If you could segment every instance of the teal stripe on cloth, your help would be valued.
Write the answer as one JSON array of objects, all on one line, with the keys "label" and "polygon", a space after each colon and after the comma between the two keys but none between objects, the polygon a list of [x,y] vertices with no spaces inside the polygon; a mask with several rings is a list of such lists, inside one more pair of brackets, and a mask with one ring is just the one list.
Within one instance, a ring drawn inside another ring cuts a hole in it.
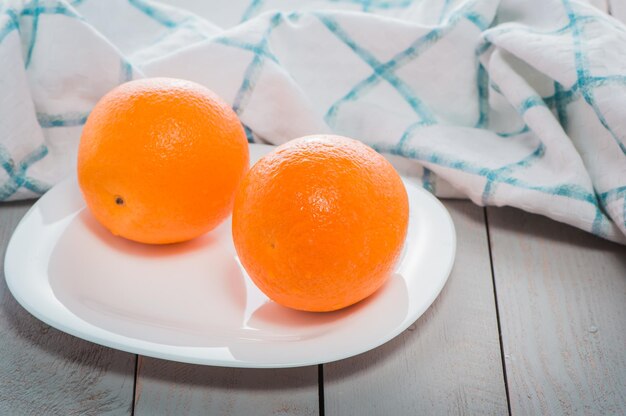
[{"label": "teal stripe on cloth", "polygon": [[66,4],[59,2],[52,6],[45,5],[39,6],[32,4],[36,1],[34,0],[29,3],[21,10],[20,15],[27,16],[33,16],[37,14],[59,14],[64,15],[82,20],[84,19],[70,6],[69,8]]},{"label": "teal stripe on cloth", "polygon": [[526,133],[530,131],[528,125],[524,125],[523,127],[517,130],[510,132],[497,132],[496,134],[501,137],[505,138],[518,136],[522,134]]},{"label": "teal stripe on cloth", "polygon": [[600,194],[598,199],[606,211],[608,204],[621,198],[623,198],[623,210],[622,217],[623,223],[626,227],[626,186],[620,186]]},{"label": "teal stripe on cloth", "polygon": [[334,124],[334,118],[340,106],[346,102],[353,101],[358,98],[374,84],[376,84],[382,79],[386,80],[404,99],[421,119],[432,123],[436,120],[431,110],[427,108],[409,86],[392,72],[407,61],[407,57],[416,57],[422,49],[435,43],[443,34],[439,31],[435,30],[420,38],[409,47],[384,64],[378,60],[368,51],[360,46],[340,27],[336,21],[328,16],[317,14],[318,19],[336,36],[349,47],[374,70],[374,74],[357,84],[343,97],[331,106],[327,112],[325,118],[326,122],[330,125]]},{"label": "teal stripe on cloth", "polygon": [[487,181],[481,197],[483,204],[486,205],[491,199],[495,190],[496,184],[519,168],[530,166],[541,158],[545,153],[545,148],[544,144],[540,142],[536,149],[531,154],[517,162],[512,163],[491,171],[486,177]]},{"label": "teal stripe on cloth", "polygon": [[[417,147],[410,145],[410,138],[405,141],[403,146],[381,144],[375,145],[378,151],[392,154],[431,163],[458,170],[472,174],[486,177],[494,170],[486,167],[482,167],[468,161],[439,152],[424,146]],[[597,206],[597,199],[595,194],[576,184],[563,184],[547,186],[535,185],[529,183],[521,179],[512,177],[496,176],[494,181],[508,184],[517,187],[549,194],[567,197],[592,204]]]},{"label": "teal stripe on cloth", "polygon": [[376,9],[384,9],[382,10],[401,8],[405,8],[413,4],[413,0],[395,0],[397,1],[389,0],[329,0],[335,3],[347,3],[356,5],[361,6],[362,11],[370,11]]},{"label": "teal stripe on cloth", "polygon": [[31,178],[26,175],[27,171],[32,165],[45,157],[48,153],[48,148],[43,144],[28,154],[16,165],[6,149],[0,145],[0,165],[5,171],[9,175],[9,179],[0,187],[0,201],[7,199],[16,193],[19,188],[23,187],[39,194],[41,194],[49,189],[50,186],[38,180]]},{"label": "teal stripe on cloth", "polygon": [[577,16],[571,4],[570,0],[562,0],[566,12],[572,26],[572,31],[574,50],[574,56],[579,89],[585,100],[592,108],[602,125],[609,133],[623,153],[626,154],[626,147],[607,121],[604,115],[595,101],[593,90],[587,82],[590,77],[582,47],[582,29],[579,25]]},{"label": "teal stripe on cloth", "polygon": [[275,13],[270,19],[270,23],[264,33],[259,43],[254,46],[262,52],[256,52],[251,62],[244,72],[244,77],[241,85],[232,104],[233,110],[240,115],[248,101],[261,73],[262,68],[266,57],[270,55],[268,48],[268,39],[274,29],[280,25],[284,18],[283,13]]},{"label": "teal stripe on cloth", "polygon": [[470,10],[476,2],[472,2],[455,12],[448,20],[445,25],[436,27],[424,35],[415,40],[409,47],[398,53],[390,60],[383,63],[376,59],[372,53],[360,45],[332,18],[326,14],[320,13],[314,13],[318,18],[328,29],[333,34],[350,48],[353,52],[373,69],[374,73],[358,83],[343,96],[329,107],[325,115],[325,120],[329,126],[333,126],[340,107],[346,103],[357,100],[359,98],[382,80],[387,81],[400,95],[420,118],[421,120],[431,123],[435,123],[436,119],[433,113],[417,95],[412,88],[393,72],[414,59],[453,29],[459,21],[465,18],[475,23],[485,20]]},{"label": "teal stripe on cloth", "polygon": [[33,16],[33,21],[32,34],[30,39],[25,62],[29,64],[36,41],[36,34],[38,30],[39,18],[41,14],[59,14],[82,20],[82,18],[72,9],[61,3],[54,6],[38,6],[38,0],[34,0],[25,5],[24,8],[19,11],[15,9],[8,8],[3,11],[4,15],[7,19],[0,27],[0,43],[2,43],[6,36],[13,31],[20,29],[20,16]]},{"label": "teal stripe on cloth", "polygon": [[249,5],[244,12],[243,16],[242,14],[241,22],[245,22],[246,21],[255,15],[262,6],[263,2],[263,0],[252,0]]},{"label": "teal stripe on cloth", "polygon": [[537,95],[529,97],[522,102],[517,108],[518,114],[523,115],[527,111],[532,108],[537,107],[548,107],[542,97]]},{"label": "teal stripe on cloth", "polygon": [[555,93],[554,94],[554,100],[558,118],[560,124],[565,131],[568,122],[567,117],[567,113],[566,104],[563,99],[562,95],[563,95],[564,90],[563,86],[559,83],[555,81],[554,84]]},{"label": "teal stripe on cloth", "polygon": [[430,193],[435,194],[436,190],[435,188],[435,184],[434,180],[433,173],[430,169],[424,167],[423,172],[422,180],[424,189],[428,190]]},{"label": "teal stripe on cloth", "polygon": [[252,131],[247,125],[243,124],[242,125],[247,138],[247,141],[250,143],[255,143],[254,136]]},{"label": "teal stripe on cloth", "polygon": [[510,165],[495,169],[479,166],[470,162],[436,151],[427,147],[415,147],[410,145],[410,139],[406,139],[403,146],[376,145],[372,146],[379,152],[388,153],[430,163],[480,176],[485,177],[489,188],[483,194],[491,195],[493,186],[501,183],[520,188],[540,192],[546,194],[569,198],[590,204],[596,212],[594,221],[590,232],[603,237],[611,220],[602,211],[600,204],[596,195],[577,184],[539,185],[531,184],[524,180],[511,176],[506,168],[516,169],[520,167],[526,167],[533,163],[542,156],[545,150],[542,143],[527,157]]},{"label": "teal stripe on cloth", "polygon": [[129,81],[133,79],[133,68],[132,64],[125,59],[121,59],[120,64],[120,83],[128,82]]},{"label": "teal stripe on cloth", "polygon": [[15,12],[11,10],[7,10],[4,15],[9,18],[3,24],[0,28],[0,44],[8,34],[15,30],[18,30],[19,26],[19,20]]},{"label": "teal stripe on cloth", "polygon": [[42,128],[67,127],[79,126],[84,125],[86,121],[89,113],[73,112],[72,113],[60,114],[53,114],[37,113],[37,119],[39,123]]},{"label": "teal stripe on cloth", "polygon": [[396,146],[398,149],[402,149],[406,141],[412,136],[416,129],[427,126],[434,124],[429,122],[423,121],[418,121],[411,124],[406,128]]},{"label": "teal stripe on cloth", "polygon": [[37,6],[38,4],[38,0],[35,0],[33,4],[36,11],[33,15],[33,21],[31,33],[25,63],[25,67],[28,68],[30,64],[34,47],[36,42],[38,28],[40,11],[39,11]]},{"label": "teal stripe on cloth", "polygon": [[271,60],[276,63],[278,63],[278,60],[274,54],[270,52],[267,48],[259,44],[255,44],[235,39],[222,37],[212,39],[212,41],[228,46],[236,47],[245,50],[249,51],[253,53],[262,57],[267,58]]},{"label": "teal stripe on cloth", "polygon": [[476,128],[486,128],[489,122],[489,114],[488,91],[488,74],[483,65],[479,63],[477,70],[477,88],[479,117],[475,125]]},{"label": "teal stripe on cloth", "polygon": [[626,196],[626,186],[621,186],[619,187],[618,187],[602,193],[599,195],[599,199],[603,204],[605,206],[610,202],[614,200],[618,199],[624,196]]},{"label": "teal stripe on cloth", "polygon": [[140,11],[160,24],[166,27],[171,28],[175,27],[181,23],[180,20],[176,20],[172,19],[168,13],[163,11],[156,7],[148,0],[128,0],[129,4],[131,5]]}]

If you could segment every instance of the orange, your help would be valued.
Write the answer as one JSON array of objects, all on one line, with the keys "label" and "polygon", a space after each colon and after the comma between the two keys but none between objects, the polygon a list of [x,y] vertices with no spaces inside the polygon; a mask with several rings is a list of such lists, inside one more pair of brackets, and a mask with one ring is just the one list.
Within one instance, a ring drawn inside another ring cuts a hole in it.
[{"label": "orange", "polygon": [[304,311],[332,311],[354,304],[374,293],[389,277],[400,254],[406,236],[408,223],[408,199],[402,180],[389,162],[369,147],[358,141],[338,136],[321,135],[304,137],[286,143],[261,159],[252,167],[242,182],[235,198],[232,229],[234,242],[240,261],[256,285],[271,299],[281,305]]},{"label": "orange", "polygon": [[188,81],[165,78],[153,78],[133,81],[120,85],[105,95],[94,107],[83,129],[78,152],[78,181],[88,207],[96,219],[114,234],[142,243],[160,244],[180,242],[194,238],[214,228],[228,216],[232,208],[235,192],[249,165],[248,144],[242,127],[235,113],[221,98],[205,87]]}]

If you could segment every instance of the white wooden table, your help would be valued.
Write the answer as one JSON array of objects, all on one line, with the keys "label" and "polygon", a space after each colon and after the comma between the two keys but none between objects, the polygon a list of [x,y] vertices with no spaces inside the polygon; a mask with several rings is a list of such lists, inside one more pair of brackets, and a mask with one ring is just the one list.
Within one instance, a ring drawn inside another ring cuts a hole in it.
[{"label": "white wooden table", "polygon": [[[400,336],[379,348],[356,357],[324,365],[292,369],[256,370],[195,366],[138,356],[89,343],[58,331],[36,320],[18,305],[7,289],[3,274],[0,280],[0,415],[412,415],[469,414],[490,415],[626,415],[626,248],[601,240],[576,229],[513,209],[481,208],[464,201],[446,201],[458,232],[458,253],[454,269],[441,295],[424,315]],[[4,263],[4,253],[11,233],[32,202],[0,204],[0,260]]]}]

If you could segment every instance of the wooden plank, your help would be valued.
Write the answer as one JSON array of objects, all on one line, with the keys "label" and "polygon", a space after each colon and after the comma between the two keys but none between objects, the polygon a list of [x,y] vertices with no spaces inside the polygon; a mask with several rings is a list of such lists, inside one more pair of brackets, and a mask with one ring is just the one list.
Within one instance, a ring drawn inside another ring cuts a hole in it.
[{"label": "wooden plank", "polygon": [[[0,267],[0,415],[127,415],[131,413],[135,363],[135,356],[89,343],[56,330],[40,322],[19,306],[7,289],[4,274],[4,267]],[[18,222],[30,206],[30,202],[0,204],[0,264],[4,265],[4,256],[9,239]]]},{"label": "wooden plank", "polygon": [[185,364],[144,357],[140,357],[138,370],[135,411],[135,415],[271,415],[318,415],[318,387],[317,370],[315,366],[287,369],[248,369],[215,367]]},{"label": "wooden plank", "polygon": [[460,414],[503,415],[507,413],[507,401],[504,382],[487,238],[483,210],[466,201],[448,201],[444,203],[452,215],[457,231],[457,256],[453,272],[440,296],[423,316],[399,337],[374,350],[356,357],[324,365],[324,393],[326,415],[383,415]]},{"label": "wooden plank", "polygon": [[488,217],[506,368],[511,405],[513,415],[530,414],[555,415],[626,415],[626,248],[600,239],[576,229],[544,218],[514,209],[488,208]]}]

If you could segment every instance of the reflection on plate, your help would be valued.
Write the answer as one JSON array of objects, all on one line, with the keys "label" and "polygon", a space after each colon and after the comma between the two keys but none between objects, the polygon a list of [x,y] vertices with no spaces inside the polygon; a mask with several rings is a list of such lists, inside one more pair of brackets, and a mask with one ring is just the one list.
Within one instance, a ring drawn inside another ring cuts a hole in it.
[{"label": "reflection on plate", "polygon": [[[96,222],[85,208],[76,180],[72,178],[56,186],[33,206],[16,229],[8,247],[5,264],[7,282],[16,299],[35,316],[60,330],[103,345],[149,356],[192,363],[240,367],[287,367],[314,364],[341,359],[367,351],[393,338],[415,321],[435,299],[447,279],[454,259],[455,237],[453,225],[445,208],[426,191],[407,184],[410,206],[409,232],[402,256],[395,273],[377,293],[352,307],[329,313],[309,313],[287,309],[272,302],[254,286],[239,263],[232,243],[229,221],[201,238],[185,243],[166,246],[142,245],[113,236]],[[251,156],[253,160],[272,150],[270,146],[251,145]]]}]

